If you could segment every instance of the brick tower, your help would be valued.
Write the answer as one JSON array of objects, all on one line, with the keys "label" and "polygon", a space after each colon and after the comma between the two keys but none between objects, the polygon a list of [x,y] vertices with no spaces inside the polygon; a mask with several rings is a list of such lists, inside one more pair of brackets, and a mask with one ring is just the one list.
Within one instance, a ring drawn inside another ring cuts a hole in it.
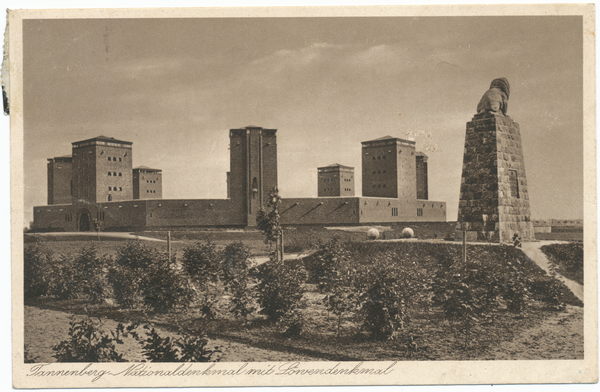
[{"label": "brick tower", "polygon": [[47,165],[48,192],[47,197],[48,205],[71,204],[72,200],[72,156],[63,156],[61,157],[49,158]]},{"label": "brick tower", "polygon": [[133,196],[132,173],[132,142],[117,140],[113,138],[104,136],[99,136],[94,138],[72,143],[72,199],[73,203],[81,201],[91,203],[132,200]]},{"label": "brick tower", "polygon": [[403,199],[413,203],[417,195],[416,175],[415,142],[389,136],[373,140],[362,142],[362,196],[367,197],[382,197]]},{"label": "brick tower", "polygon": [[337,164],[334,164],[318,168],[318,197],[352,197],[355,195],[354,174],[354,168],[352,167]]},{"label": "brick tower", "polygon": [[133,169],[133,199],[162,199],[162,169],[155,169],[144,166],[141,166]]},{"label": "brick tower", "polygon": [[233,205],[233,210],[243,215],[243,223],[248,226],[256,226],[256,217],[261,208],[265,205],[270,190],[277,187],[277,156],[276,129],[264,129],[260,127],[250,126],[242,129],[230,129],[230,158],[229,191],[230,199]]},{"label": "brick tower", "polygon": [[467,124],[458,216],[457,239],[462,236],[461,230],[467,230],[467,240],[487,240],[495,242],[511,242],[514,234],[518,234],[524,241],[534,240],[533,224],[530,219],[530,208],[519,125],[507,116],[497,113],[489,112],[478,114]]},{"label": "brick tower", "polygon": [[416,152],[416,179],[417,199],[424,200],[428,200],[428,167],[427,163],[428,157],[422,152]]}]

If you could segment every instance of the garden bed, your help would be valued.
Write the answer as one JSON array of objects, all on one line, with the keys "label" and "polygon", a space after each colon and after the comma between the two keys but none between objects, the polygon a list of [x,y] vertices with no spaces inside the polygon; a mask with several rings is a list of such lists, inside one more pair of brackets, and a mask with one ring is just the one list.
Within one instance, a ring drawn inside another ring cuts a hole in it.
[{"label": "garden bed", "polygon": [[[582,303],[563,285],[547,275],[518,249],[506,246],[473,245],[468,247],[467,264],[462,264],[459,245],[452,243],[401,242],[391,243],[333,241],[322,245],[313,255],[278,266],[270,262],[251,269],[248,262],[250,254],[243,244],[230,244],[224,250],[207,243],[187,244],[169,265],[159,244],[128,243],[111,253],[100,249],[84,249],[69,256],[33,246],[26,253],[26,304],[32,307],[26,313],[26,349],[30,360],[39,361],[49,355],[37,353],[32,339],[40,339],[49,347],[60,343],[59,334],[50,331],[47,336],[38,336],[35,308],[92,317],[119,322],[153,325],[169,336],[182,336],[188,331],[199,331],[213,341],[230,343],[220,360],[237,360],[253,349],[259,350],[255,360],[371,360],[454,360],[583,358]],[[510,353],[501,350],[510,346]]]}]

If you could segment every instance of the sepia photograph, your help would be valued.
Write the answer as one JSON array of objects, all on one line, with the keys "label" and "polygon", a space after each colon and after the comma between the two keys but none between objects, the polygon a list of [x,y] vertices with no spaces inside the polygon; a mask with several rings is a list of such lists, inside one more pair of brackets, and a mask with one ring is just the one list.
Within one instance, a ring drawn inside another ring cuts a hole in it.
[{"label": "sepia photograph", "polygon": [[530,6],[396,7],[249,8],[102,10],[8,10],[2,73],[3,105],[11,124],[13,386],[20,388],[173,386],[372,385],[598,382],[594,5],[567,5],[561,10],[550,4]]}]

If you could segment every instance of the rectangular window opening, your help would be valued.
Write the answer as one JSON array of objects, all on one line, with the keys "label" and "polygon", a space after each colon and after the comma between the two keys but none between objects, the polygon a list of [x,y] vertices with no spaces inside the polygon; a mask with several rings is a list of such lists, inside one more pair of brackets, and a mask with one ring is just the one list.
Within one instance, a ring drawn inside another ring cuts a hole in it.
[{"label": "rectangular window opening", "polygon": [[509,180],[511,197],[518,198],[520,198],[519,189],[518,175],[516,170],[509,170]]}]

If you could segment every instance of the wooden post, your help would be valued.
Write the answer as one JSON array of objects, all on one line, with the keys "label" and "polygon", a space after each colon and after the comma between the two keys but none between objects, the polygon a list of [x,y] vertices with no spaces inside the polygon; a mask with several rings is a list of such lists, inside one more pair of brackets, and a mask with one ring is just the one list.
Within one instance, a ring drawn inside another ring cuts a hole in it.
[{"label": "wooden post", "polygon": [[462,242],[462,251],[463,265],[467,266],[466,265],[467,260],[466,253],[466,230],[463,230],[462,233],[463,233]]},{"label": "wooden post", "polygon": [[167,247],[168,259],[169,265],[171,262],[171,235],[170,231],[167,231]]},{"label": "wooden post", "polygon": [[283,231],[284,230],[280,229],[280,245],[281,259],[282,263],[284,259],[284,244]]},{"label": "wooden post", "polygon": [[283,230],[279,229],[277,237],[276,245],[277,259],[279,263],[283,263],[284,254],[283,253]]}]

